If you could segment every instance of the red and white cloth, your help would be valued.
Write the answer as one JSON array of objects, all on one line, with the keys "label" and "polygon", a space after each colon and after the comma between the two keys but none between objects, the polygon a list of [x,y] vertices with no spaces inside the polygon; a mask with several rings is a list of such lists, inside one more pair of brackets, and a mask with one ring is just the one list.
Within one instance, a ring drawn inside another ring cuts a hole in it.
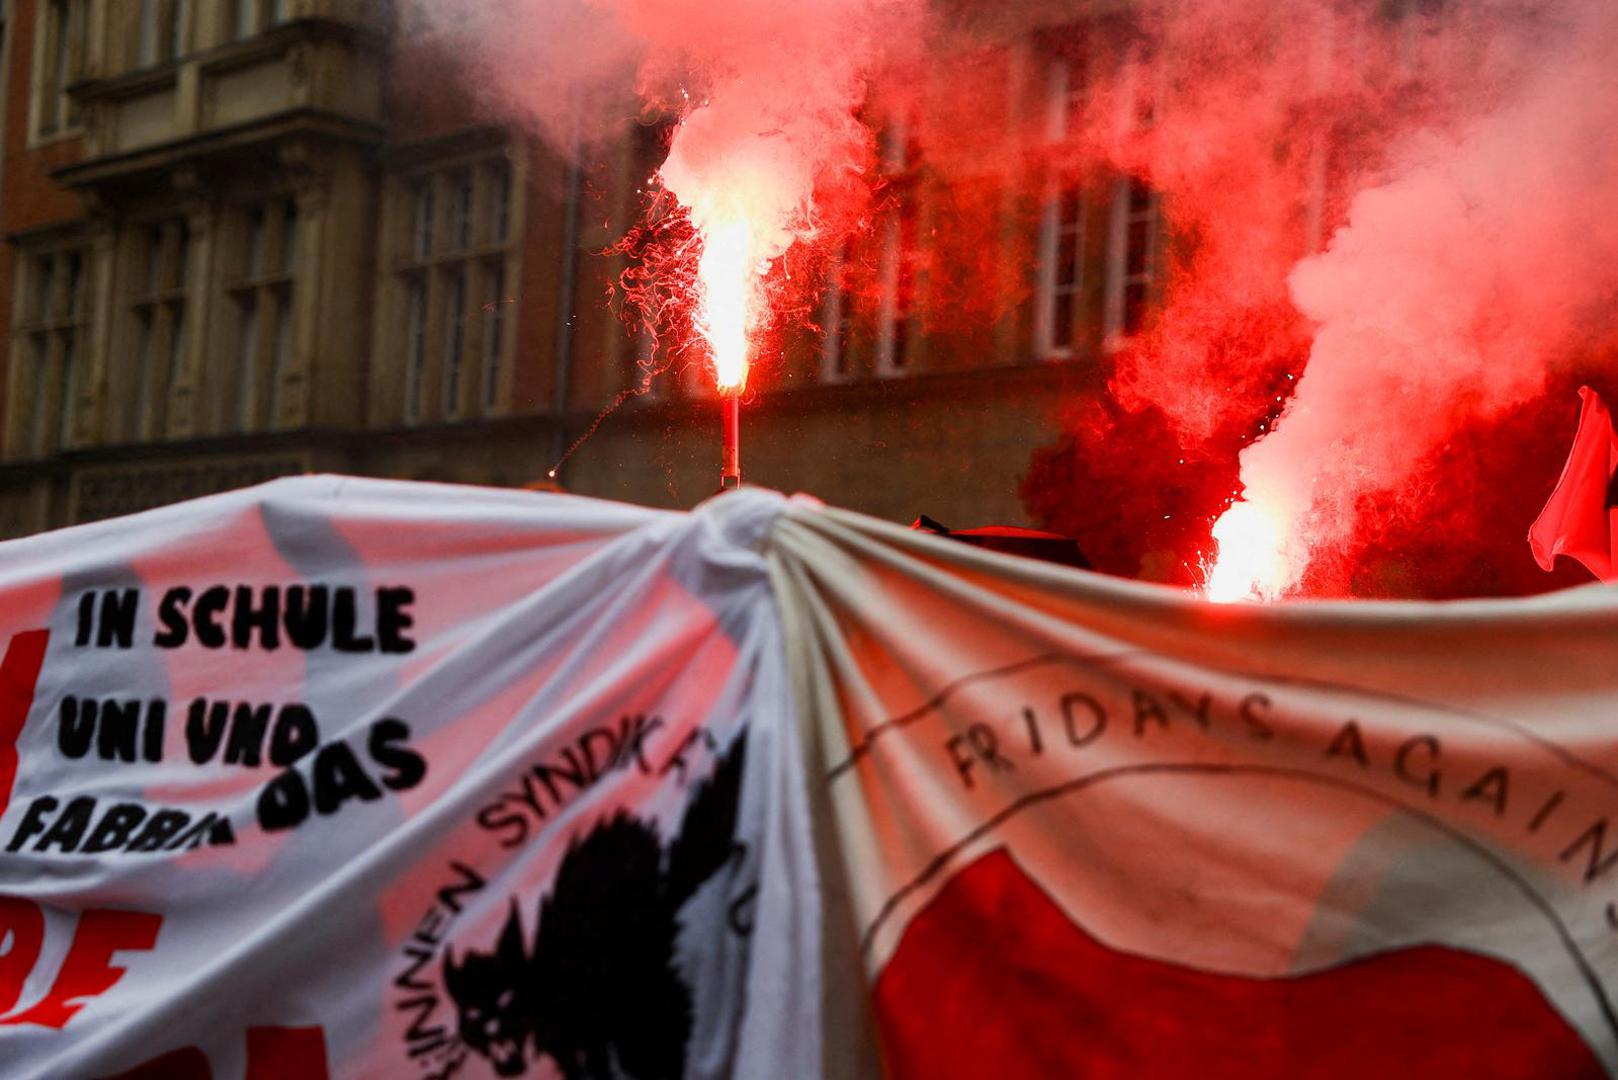
[{"label": "red and white cloth", "polygon": [[775,531],[770,557],[800,695],[815,739],[814,769],[836,830],[837,868],[827,867],[827,931],[863,960],[889,1075],[896,1078],[1073,1076],[1135,1078],[1578,1077],[1612,1075],[1618,1065],[1618,725],[1618,597],[1598,586],[1527,600],[1450,603],[1297,603],[1274,606],[1214,605],[1169,589],[1003,558],[839,511],[791,508]]},{"label": "red and white cloth", "polygon": [[1618,727],[1618,598],[1600,587],[1497,603],[1216,606],[1180,592],[995,555],[801,500],[745,489],[681,515],[551,495],[311,476],[0,546],[0,1069],[6,1077],[480,1077],[959,1076],[1618,1076]]}]

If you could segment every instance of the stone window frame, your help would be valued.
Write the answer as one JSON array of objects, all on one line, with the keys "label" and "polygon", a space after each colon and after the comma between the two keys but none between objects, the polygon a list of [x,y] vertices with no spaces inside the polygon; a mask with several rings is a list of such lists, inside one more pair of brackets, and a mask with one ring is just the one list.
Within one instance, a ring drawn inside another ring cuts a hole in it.
[{"label": "stone window frame", "polygon": [[83,129],[83,115],[67,89],[85,73],[88,64],[90,0],[41,0],[37,6],[29,110],[30,144],[35,145],[80,135]]},{"label": "stone window frame", "polygon": [[395,331],[383,338],[395,341],[401,379],[397,419],[406,425],[465,420],[504,414],[509,408],[511,376],[515,357],[514,308],[519,253],[518,232],[521,171],[510,153],[503,147],[441,158],[400,170],[391,177],[384,235],[387,239],[385,310]]},{"label": "stone window frame", "polygon": [[171,215],[134,223],[126,250],[124,302],[120,305],[125,322],[128,364],[125,385],[113,400],[123,400],[125,410],[116,427],[125,441],[135,443],[161,439],[167,435],[169,396],[184,377],[189,335],[196,330],[200,312],[194,301],[197,287],[196,252],[199,237],[192,235],[190,219],[183,215]]},{"label": "stone window frame", "polygon": [[89,363],[94,320],[92,249],[86,237],[68,234],[38,243],[23,242],[19,247],[11,348],[10,439],[11,456],[24,459],[43,458],[79,442],[78,406]]},{"label": "stone window frame", "polygon": [[222,352],[232,362],[230,371],[219,380],[225,395],[218,405],[223,429],[240,434],[282,428],[280,390],[283,379],[294,363],[298,329],[296,299],[298,262],[302,245],[298,199],[294,193],[284,192],[233,207],[227,225],[228,244],[224,291],[227,302],[229,347]]}]

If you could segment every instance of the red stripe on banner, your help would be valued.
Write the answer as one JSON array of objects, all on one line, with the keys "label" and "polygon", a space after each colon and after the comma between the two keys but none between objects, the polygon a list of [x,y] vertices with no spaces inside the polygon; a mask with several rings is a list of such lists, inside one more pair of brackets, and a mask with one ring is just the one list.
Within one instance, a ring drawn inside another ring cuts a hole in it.
[{"label": "red stripe on banner", "polygon": [[17,743],[33,703],[36,685],[49,641],[49,631],[44,628],[22,632],[12,637],[0,666],[0,814],[4,813],[9,804],[18,766]]},{"label": "red stripe on banner", "polygon": [[247,1030],[247,1062],[246,1080],[328,1080],[329,1075],[323,1029],[318,1027],[252,1027]]},{"label": "red stripe on banner", "polygon": [[1457,1077],[1473,1080],[1518,1080],[1525,1077],[1589,1080],[1605,1075],[1590,1050],[1525,975],[1501,961],[1445,947],[1428,946],[1395,951],[1306,975],[1268,979],[1226,975],[1114,950],[1077,925],[1004,851],[995,851],[956,875],[911,923],[876,984],[876,1009],[890,1077],[896,1080],[994,1077],[1000,1080],[1071,1076],[1136,1080],[1344,1080]]}]

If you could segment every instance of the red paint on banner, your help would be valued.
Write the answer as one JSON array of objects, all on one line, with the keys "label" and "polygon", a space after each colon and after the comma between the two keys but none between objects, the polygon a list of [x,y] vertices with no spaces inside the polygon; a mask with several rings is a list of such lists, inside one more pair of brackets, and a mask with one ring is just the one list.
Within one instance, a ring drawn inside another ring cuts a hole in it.
[{"label": "red paint on banner", "polygon": [[21,994],[27,978],[37,961],[43,945],[45,925],[43,911],[37,904],[21,898],[0,896],[0,942],[9,942],[6,951],[0,955],[0,1016],[13,1008]]},{"label": "red paint on banner", "polygon": [[1498,960],[1437,945],[1400,950],[1305,975],[1270,979],[1219,974],[1113,950],[1079,926],[1002,851],[997,850],[956,875],[907,928],[898,948],[876,981],[876,1005],[890,1077],[905,1078],[1085,1076],[1137,1080],[1279,1080],[1306,1076],[1314,1080],[1457,1076],[1486,1080],[1541,1076],[1578,1080],[1605,1076],[1592,1053],[1525,975]]},{"label": "red paint on banner", "polygon": [[[117,983],[127,969],[112,964],[115,953],[122,951],[144,951],[154,948],[163,917],[150,913],[90,908],[81,916],[66,956],[49,991],[43,999],[21,1013],[0,1019],[0,1025],[30,1024],[60,1029],[85,1005],[84,999],[100,995]],[[9,999],[14,1003],[21,989],[20,981],[13,986],[0,981],[0,1000]],[[37,958],[39,949],[36,943],[29,967]]]},{"label": "red paint on banner", "polygon": [[42,666],[49,638],[49,630],[38,629],[23,632],[13,636],[0,663],[0,813],[4,813],[9,804],[18,765],[17,742],[32,706],[38,677]]}]

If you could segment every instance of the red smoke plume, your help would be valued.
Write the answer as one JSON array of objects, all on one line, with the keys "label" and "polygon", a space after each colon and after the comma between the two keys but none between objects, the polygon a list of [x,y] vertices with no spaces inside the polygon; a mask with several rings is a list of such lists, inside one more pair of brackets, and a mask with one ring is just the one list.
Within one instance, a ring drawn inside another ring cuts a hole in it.
[{"label": "red smoke plume", "polygon": [[[1154,308],[1137,334],[1099,347],[1103,390],[1064,404],[1065,435],[1035,456],[1022,493],[1033,516],[1076,537],[1104,570],[1195,583],[1212,551],[1209,528],[1239,492],[1265,504],[1286,527],[1285,575],[1294,593],[1445,596],[1530,591],[1578,579],[1541,576],[1521,539],[1554,479],[1572,429],[1579,381],[1615,392],[1618,217],[1610,213],[1618,153],[1618,7],[1609,0],[1150,0],[1105,17],[1078,3],[1001,4],[948,0],[415,0],[416,12],[487,68],[486,87],[567,147],[644,107],[682,117],[663,176],[689,208],[744,188],[756,193],[775,312],[803,313],[830,252],[856,308],[898,284],[943,361],[991,341],[998,323],[1031,310],[1039,217],[1052,175],[1110,186],[1112,176],[1132,175],[1159,193],[1169,246]],[[1049,136],[1047,118],[1007,106],[1027,45],[1086,53],[1089,85],[1060,139]],[[898,276],[870,250],[886,230],[917,226],[894,211],[909,185],[925,186],[930,227]]]},{"label": "red smoke plume", "polygon": [[[1614,354],[1613,300],[1618,297],[1618,225],[1603,209],[1618,173],[1618,85],[1610,59],[1618,40],[1618,7],[1597,0],[1527,5],[1430,5],[1401,19],[1365,5],[1280,5],[1261,0],[1205,0],[1162,8],[1145,25],[1175,94],[1138,138],[1103,152],[1151,178],[1181,243],[1157,320],[1111,362],[1110,400],[1076,405],[1064,441],[1039,455],[1024,496],[1045,522],[1076,531],[1101,563],[1116,571],[1194,580],[1208,525],[1239,488],[1285,519],[1284,582],[1295,591],[1318,594],[1446,596],[1530,591],[1558,583],[1534,570],[1522,537],[1555,477],[1575,416],[1573,388],[1582,376],[1600,381]],[[1311,188],[1317,189],[1325,250],[1306,257]],[[1117,518],[1101,523],[1062,493],[1092,509],[1115,493]],[[1239,478],[1229,466],[1241,446]]]}]

